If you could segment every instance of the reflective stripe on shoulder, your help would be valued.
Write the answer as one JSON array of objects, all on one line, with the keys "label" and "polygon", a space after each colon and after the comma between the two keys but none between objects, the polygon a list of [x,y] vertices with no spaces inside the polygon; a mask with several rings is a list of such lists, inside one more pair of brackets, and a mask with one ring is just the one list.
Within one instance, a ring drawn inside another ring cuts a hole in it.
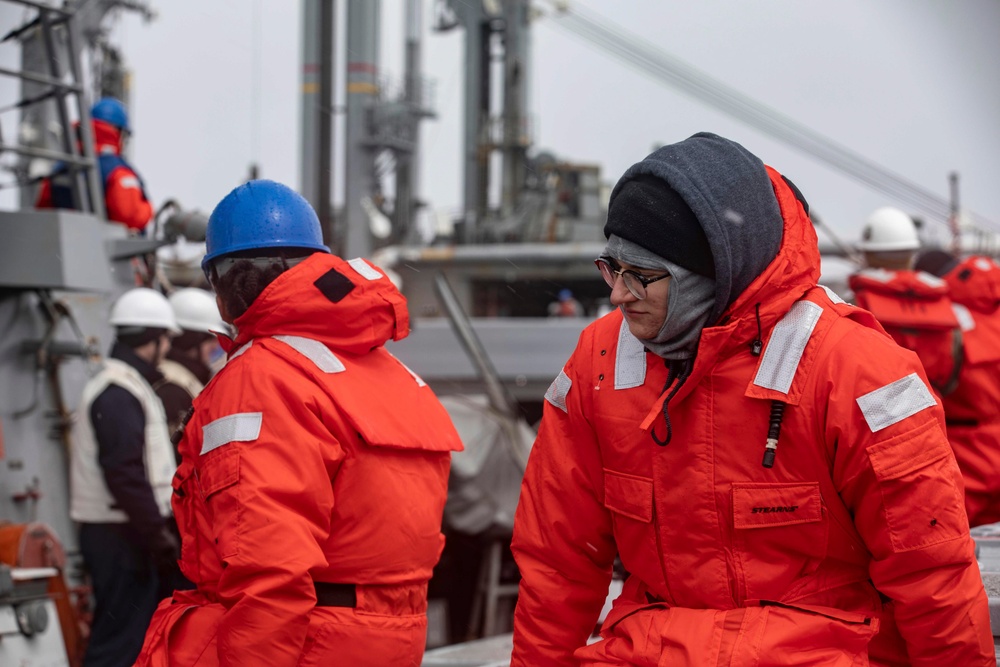
[{"label": "reflective stripe on shoulder", "polygon": [[348,264],[360,275],[369,280],[378,280],[384,276],[361,257],[348,260]]},{"label": "reflective stripe on shoulder", "polygon": [[641,341],[633,335],[629,329],[627,322],[623,319],[619,333],[616,355],[614,389],[626,389],[641,386],[645,383],[646,370],[646,351]]},{"label": "reflective stripe on shoulder", "polygon": [[823,311],[822,307],[810,301],[797,301],[776,325],[768,342],[753,382],[757,386],[787,394],[790,388],[805,348]]},{"label": "reflective stripe on shoulder", "polygon": [[387,349],[386,352],[394,359],[407,371],[420,387],[426,386],[426,382],[422,380],[422,378],[411,369],[407,365],[401,361],[390,352],[389,353]]},{"label": "reflective stripe on shoulder", "polygon": [[241,347],[234,353],[230,356],[229,360],[235,359],[249,350],[253,343],[253,339]]},{"label": "reflective stripe on shoulder", "polygon": [[879,282],[887,283],[891,281],[895,278],[895,272],[879,268],[865,268],[859,272],[859,275],[875,280]]},{"label": "reflective stripe on shoulder", "polygon": [[918,271],[916,274],[917,279],[930,286],[937,288],[945,285],[945,282],[941,279],[933,275],[923,271]]},{"label": "reflective stripe on shoulder", "polygon": [[563,369],[553,381],[549,387],[544,397],[548,401],[554,406],[560,409],[564,412],[568,412],[566,402],[566,398],[571,387],[572,381]]},{"label": "reflective stripe on shoulder", "polygon": [[956,303],[952,303],[952,308],[958,322],[963,332],[975,329],[975,321],[969,310],[963,305]]},{"label": "reflective stripe on shoulder", "polygon": [[829,299],[835,304],[839,304],[846,303],[844,299],[833,290],[825,285],[819,285],[826,293]]},{"label": "reflective stripe on shoulder", "polygon": [[140,183],[138,179],[134,176],[126,176],[119,179],[118,183],[122,188],[131,189],[140,189]]},{"label": "reflective stripe on shoulder", "polygon": [[911,374],[862,396],[856,400],[872,432],[876,432],[894,424],[927,408],[933,406],[936,402],[932,394],[916,372]]},{"label": "reflective stripe on shoulder", "polygon": [[202,428],[203,438],[201,453],[203,455],[224,445],[234,442],[250,442],[256,440],[259,436],[262,424],[262,412],[240,413],[227,416],[213,421]]},{"label": "reflective stripe on shoulder", "polygon": [[320,342],[312,339],[298,336],[278,335],[273,338],[288,345],[313,362],[323,373],[335,373],[344,372],[346,368],[330,349]]}]

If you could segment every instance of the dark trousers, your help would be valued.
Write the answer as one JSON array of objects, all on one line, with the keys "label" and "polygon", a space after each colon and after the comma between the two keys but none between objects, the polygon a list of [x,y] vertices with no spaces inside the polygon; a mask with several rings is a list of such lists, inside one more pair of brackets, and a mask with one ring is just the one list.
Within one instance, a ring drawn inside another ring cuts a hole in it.
[{"label": "dark trousers", "polygon": [[125,524],[80,524],[80,547],[85,566],[89,572],[95,603],[95,609],[91,632],[83,663],[84,667],[131,667],[140,652],[146,630],[159,600],[158,590],[159,582],[156,567],[146,551],[136,546],[129,538]]}]

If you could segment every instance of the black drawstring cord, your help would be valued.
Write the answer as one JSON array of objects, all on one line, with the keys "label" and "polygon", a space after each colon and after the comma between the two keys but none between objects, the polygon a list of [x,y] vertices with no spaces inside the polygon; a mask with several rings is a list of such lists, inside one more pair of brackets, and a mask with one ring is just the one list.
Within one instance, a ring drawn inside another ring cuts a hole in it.
[{"label": "black drawstring cord", "polygon": [[757,327],[757,337],[751,343],[750,348],[752,356],[760,356],[763,347],[762,338],[762,329],[759,311],[760,303],[756,303],[755,306],[755,312]]},{"label": "black drawstring cord", "polygon": [[661,441],[657,436],[655,430],[655,424],[651,431],[651,437],[658,446],[664,447],[672,440],[672,427],[669,416],[668,409],[668,405],[673,396],[677,393],[686,380],[690,373],[693,362],[689,359],[681,361],[680,371],[673,365],[668,363],[668,377],[663,389],[665,391],[676,377],[677,383],[664,400],[662,410],[667,429],[666,438]]},{"label": "black drawstring cord", "polygon": [[772,400],[769,421],[769,427],[762,464],[766,468],[772,468],[775,462],[777,446],[784,412],[786,405],[783,401],[777,400]]}]

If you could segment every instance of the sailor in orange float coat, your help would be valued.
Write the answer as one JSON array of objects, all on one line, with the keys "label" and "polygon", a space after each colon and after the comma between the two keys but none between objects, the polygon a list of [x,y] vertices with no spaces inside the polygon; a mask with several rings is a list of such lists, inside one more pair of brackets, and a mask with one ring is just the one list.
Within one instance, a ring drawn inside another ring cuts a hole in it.
[{"label": "sailor in orange float coat", "polygon": [[[323,247],[317,218],[306,201],[286,187],[269,181],[252,181],[236,189],[218,205],[209,223],[205,266],[220,297],[220,313],[239,330],[235,340],[228,341],[230,360],[197,398],[180,447],[182,462],[174,481],[174,508],[182,538],[181,569],[198,589],[178,592],[160,606],[152,621],[138,665],[267,667],[302,665],[419,666],[426,637],[427,582],[443,548],[441,525],[451,453],[461,448],[459,437],[433,392],[382,346],[387,340],[405,338],[409,329],[405,300],[381,271],[363,260],[343,261]],[[232,316],[249,284],[264,285],[271,281],[241,315]]]},{"label": "sailor in orange float coat", "polygon": [[[109,221],[120,223],[135,231],[143,231],[153,216],[153,209],[146,192],[142,179],[122,155],[125,142],[130,133],[129,117],[121,102],[113,98],[103,98],[94,105],[91,111],[94,146],[104,195],[105,211]],[[64,163],[57,163],[51,175],[42,180],[35,206],[42,209],[55,208],[79,209],[80,205],[74,198],[70,180],[72,176]]]},{"label": "sailor in orange float coat", "polygon": [[960,368],[956,389],[943,397],[948,436],[965,481],[965,502],[970,524],[974,526],[1000,522],[1000,269],[991,258],[975,256],[960,260],[940,251],[928,251],[917,260],[917,267],[941,277],[947,284],[952,303],[962,329],[963,346],[958,364]]},{"label": "sailor in orange float coat", "polygon": [[[820,261],[815,234],[796,190],[739,145],[711,134],[663,147],[627,171],[611,196],[605,253],[616,311],[591,324],[548,393],[542,424],[528,464],[515,521],[513,548],[523,578],[515,615],[513,667],[664,665],[679,667],[732,666],[995,665],[988,607],[963,509],[960,474],[944,434],[943,415],[915,355],[896,346],[871,317],[817,285]],[[586,645],[606,595],[616,553],[630,575],[601,629],[601,641]],[[660,331],[645,332],[650,301],[667,298],[669,307]],[[706,316],[690,317],[704,299],[690,297],[708,276],[715,285]],[[675,318],[695,326],[693,346],[683,329],[666,338]]]}]

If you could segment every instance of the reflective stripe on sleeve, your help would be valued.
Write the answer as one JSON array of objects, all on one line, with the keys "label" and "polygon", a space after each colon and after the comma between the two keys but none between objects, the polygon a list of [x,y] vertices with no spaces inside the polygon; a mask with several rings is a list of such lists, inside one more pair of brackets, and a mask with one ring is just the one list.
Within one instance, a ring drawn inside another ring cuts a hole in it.
[{"label": "reflective stripe on sleeve", "polygon": [[283,335],[278,335],[273,338],[288,345],[313,362],[324,373],[335,373],[344,372],[346,368],[330,349],[320,342],[315,340],[303,337]]},{"label": "reflective stripe on sleeve", "polygon": [[369,280],[378,280],[384,276],[361,257],[348,260],[348,264],[360,275]]},{"label": "reflective stripe on sleeve", "polygon": [[924,409],[935,405],[936,401],[927,387],[916,372],[911,374],[862,396],[856,400],[872,432],[876,432],[901,421]]},{"label": "reflective stripe on sleeve", "polygon": [[952,308],[958,322],[963,332],[975,329],[975,321],[969,310],[963,305],[956,303],[952,303]]},{"label": "reflective stripe on sleeve", "polygon": [[627,322],[623,319],[620,330],[616,353],[614,389],[626,389],[641,386],[645,383],[646,370],[646,351],[642,343],[629,330]]},{"label": "reflective stripe on sleeve", "polygon": [[238,413],[218,419],[204,426],[202,430],[203,436],[203,442],[200,454],[204,455],[224,445],[234,442],[250,442],[256,440],[259,436],[262,424],[262,412],[253,413]]},{"label": "reflective stripe on sleeve", "polygon": [[797,301],[776,325],[768,342],[753,382],[757,386],[787,394],[790,388],[805,348],[823,311],[822,306],[808,301]]},{"label": "reflective stripe on sleeve", "polygon": [[544,397],[548,401],[554,406],[568,413],[566,402],[566,398],[573,382],[564,371],[560,371],[559,375],[553,380]]}]

